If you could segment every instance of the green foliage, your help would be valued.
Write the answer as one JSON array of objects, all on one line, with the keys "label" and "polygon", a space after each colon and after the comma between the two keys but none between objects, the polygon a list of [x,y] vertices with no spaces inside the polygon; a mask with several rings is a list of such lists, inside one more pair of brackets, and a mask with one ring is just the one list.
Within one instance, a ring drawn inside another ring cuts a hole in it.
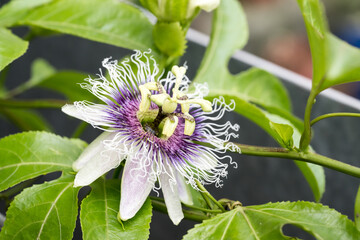
[{"label": "green foliage", "polygon": [[[209,96],[211,98],[222,96],[229,102],[233,99],[235,102],[235,111],[257,124],[276,140],[281,146],[289,148],[298,148],[302,129],[302,124],[290,113],[291,105],[287,92],[279,80],[270,74],[262,70],[256,69],[251,69],[234,76],[228,71],[227,66],[229,60],[234,51],[243,46],[247,42],[248,32],[246,22],[243,11],[236,1],[222,1],[220,6],[215,12],[213,23],[213,27],[211,40],[195,79],[194,82],[208,82],[210,91]],[[325,189],[325,176],[322,167],[314,165],[310,163],[296,162],[296,163],[308,181],[313,191],[316,200],[319,201]]]},{"label": "green foliage", "polygon": [[22,55],[26,52],[28,46],[28,42],[25,41],[13,34],[8,30],[0,27],[0,71],[9,64]]},{"label": "green foliage", "polygon": [[167,22],[159,22],[154,26],[153,35],[155,44],[161,52],[171,57],[175,57],[183,55],[185,51],[186,45],[185,33],[179,23],[180,22],[165,23]]},{"label": "green foliage", "polygon": [[12,95],[16,95],[25,91],[39,84],[46,79],[55,73],[56,71],[48,62],[43,59],[37,59],[32,63],[31,70],[31,75],[30,79],[10,92]]},{"label": "green foliage", "polygon": [[225,239],[242,240],[253,239],[255,240],[294,239],[289,237],[284,236],[282,232],[282,227],[286,224],[294,225],[310,233],[318,239],[360,239],[360,233],[355,226],[347,217],[342,215],[334,210],[322,205],[309,202],[282,202],[280,203],[270,203],[263,205],[244,207],[240,206],[231,211],[218,215],[212,219],[206,220],[201,224],[196,225],[193,229],[189,230],[188,234],[184,236],[184,240],[203,239],[215,240]]},{"label": "green foliage", "polygon": [[80,87],[79,83],[83,83],[85,78],[89,78],[86,74],[73,71],[61,71],[50,76],[38,85],[40,87],[55,91],[65,96],[68,100],[72,101],[85,100],[94,100],[94,95],[89,92],[89,91],[84,89]]},{"label": "green foliage", "polygon": [[89,75],[82,73],[74,71],[61,71],[57,72],[55,68],[49,64],[46,60],[42,59],[36,59],[33,63],[31,67],[31,77],[28,81],[21,85],[12,92],[22,92],[27,90],[33,87],[39,87],[51,90],[65,96],[68,100],[72,101],[83,100],[90,100],[94,99],[94,95],[87,90],[81,88],[79,83],[83,83],[85,79],[89,77]]},{"label": "green foliage", "polygon": [[0,27],[8,27],[14,25],[25,16],[29,13],[29,11],[44,4],[52,2],[54,0],[12,0],[7,4],[0,9]]},{"label": "green foliage", "polygon": [[35,130],[44,131],[50,131],[53,129],[52,128],[49,124],[38,112],[26,109],[2,109],[0,112],[5,117],[20,129],[20,130],[25,131]]},{"label": "green foliage", "polygon": [[356,226],[359,231],[360,231],[360,186],[358,189],[357,195],[355,201],[354,217]]},{"label": "green foliage", "polygon": [[46,132],[25,132],[6,137],[0,140],[0,174],[1,178],[0,185],[0,191],[4,190],[18,183],[35,177],[41,175],[56,171],[72,171],[72,164],[80,154],[85,146],[85,143],[79,140],[63,138]]},{"label": "green foliage", "polygon": [[92,40],[117,46],[131,49],[146,50],[150,48],[154,49],[152,38],[152,25],[139,9],[123,2],[110,0],[79,0],[75,1],[69,0],[62,0],[60,1],[54,1],[51,3],[35,9],[29,14],[18,22],[22,25],[27,25],[44,28],[62,33],[70,34]]},{"label": "green foliage", "polygon": [[102,177],[91,185],[92,190],[89,196],[82,202],[80,215],[83,234],[83,240],[94,239],[102,239],[106,240],[111,239],[133,239],[135,240],[148,239],[152,210],[150,200],[147,200],[143,206],[136,215],[135,217],[127,221],[120,223],[117,218],[119,209],[120,195],[120,179],[112,180],[105,180]]},{"label": "green foliage", "polygon": [[360,81],[360,50],[337,38],[329,32],[323,10],[322,4],[317,0],[297,0],[304,18],[309,40],[312,55],[313,65],[313,88],[316,93],[335,85],[349,82]]},{"label": "green foliage", "polygon": [[74,176],[64,176],[59,179],[39,185],[35,185],[25,190],[15,198],[8,210],[5,223],[0,234],[0,240],[23,239],[72,239],[72,237],[75,226],[78,210],[78,205],[77,195],[80,188],[73,188]]}]

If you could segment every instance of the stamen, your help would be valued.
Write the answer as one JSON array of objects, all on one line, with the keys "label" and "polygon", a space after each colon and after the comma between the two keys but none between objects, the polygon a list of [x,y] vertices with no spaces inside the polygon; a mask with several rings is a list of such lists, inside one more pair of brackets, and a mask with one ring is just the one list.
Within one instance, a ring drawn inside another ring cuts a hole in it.
[{"label": "stamen", "polygon": [[[167,93],[163,85],[159,82],[149,82],[144,84],[139,87],[141,94],[141,102],[139,108],[139,112],[145,112],[149,110],[152,100],[157,106],[162,108],[162,111],[168,118],[172,122],[171,125],[166,125],[168,129],[164,130],[166,136],[170,137],[177,127],[177,121],[174,121],[171,114],[178,117],[182,117],[185,121],[184,132],[185,135],[191,136],[195,130],[196,124],[194,118],[189,113],[191,104],[198,104],[204,112],[212,112],[212,103],[203,99],[203,95],[207,90],[207,86],[196,85],[196,92],[191,96],[200,96],[197,98],[189,98],[189,96],[182,91],[187,91],[189,82],[185,75],[186,71],[186,67],[173,66],[172,71],[173,75],[175,78],[175,83],[172,89],[172,97]],[[181,107],[181,113],[175,113],[179,103]],[[170,83],[165,81],[164,85],[168,88],[172,88]],[[152,94],[151,91],[158,91],[158,94]],[[167,78],[173,79],[169,74]],[[182,83],[184,79],[185,83]]]}]

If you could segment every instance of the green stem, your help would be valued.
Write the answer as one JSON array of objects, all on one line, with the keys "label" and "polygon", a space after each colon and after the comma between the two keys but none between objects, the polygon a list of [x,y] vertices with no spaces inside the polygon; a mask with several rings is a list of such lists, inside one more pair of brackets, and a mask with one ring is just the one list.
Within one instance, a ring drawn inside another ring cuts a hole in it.
[{"label": "green stem", "polygon": [[204,192],[200,191],[200,193],[205,201],[207,205],[210,209],[213,209],[214,205],[207,196]]},{"label": "green stem", "polygon": [[360,117],[360,113],[352,113],[340,112],[338,113],[331,113],[322,115],[312,120],[310,124],[311,126],[318,122],[319,121],[327,118],[334,117]]},{"label": "green stem", "polygon": [[310,121],[311,117],[311,113],[312,107],[315,102],[315,99],[317,95],[321,92],[320,89],[324,81],[325,81],[326,75],[325,74],[315,87],[313,84],[310,94],[308,98],[304,116],[304,130],[301,137],[300,142],[300,150],[305,151],[308,147],[310,144],[312,135],[311,132],[311,123]]},{"label": "green stem", "polygon": [[262,147],[240,144],[235,144],[240,147],[242,154],[248,155],[269,157],[273,157],[298,160],[306,162],[313,163],[319,165],[342,172],[349,175],[360,178],[360,168],[326,157],[315,153],[307,152],[298,152],[293,150],[289,150],[284,148]]},{"label": "green stem", "polygon": [[7,92],[5,85],[6,78],[9,71],[10,65],[6,66],[1,72],[0,70],[0,98],[4,98],[6,96]]},{"label": "green stem", "polygon": [[199,188],[201,193],[203,194],[218,206],[221,211],[222,209],[222,212],[225,212],[226,211],[222,205],[208,192],[200,182],[196,180],[197,187]]},{"label": "green stem", "polygon": [[[200,211],[210,213],[222,213],[222,211],[217,209],[215,210],[203,208],[199,207],[186,204],[182,203],[181,203],[183,207],[189,208],[191,209]],[[162,198],[151,196],[149,196],[151,200],[154,200],[159,201],[165,203],[165,200]]]},{"label": "green stem", "polygon": [[354,214],[354,218],[355,224],[358,230],[360,231],[360,186],[359,186],[355,200]]},{"label": "green stem", "polygon": [[82,121],[75,130],[72,136],[72,138],[79,138],[87,127],[88,126],[87,122]]},{"label": "green stem", "polygon": [[307,101],[307,103],[304,116],[304,130],[301,137],[300,142],[300,148],[301,150],[305,150],[309,145],[311,140],[311,126],[310,122],[311,114],[312,107],[314,103],[316,95],[316,91],[311,91],[309,97]]},{"label": "green stem", "polygon": [[9,108],[60,108],[67,103],[67,101],[55,99],[51,99],[31,100],[22,100],[4,99],[0,99],[0,107]]},{"label": "green stem", "polygon": [[[192,220],[199,222],[201,222],[206,219],[207,219],[211,218],[207,216],[207,215],[196,212],[189,210],[183,209],[184,217],[184,218]],[[165,213],[167,214],[167,210],[166,206],[164,202],[153,199],[153,197],[151,197],[152,205],[154,209],[160,212]]]},{"label": "green stem", "polygon": [[193,206],[186,204],[182,203],[183,206],[189,208],[200,211],[210,213],[220,213],[224,212],[222,210],[214,209],[208,209],[199,207]]},{"label": "green stem", "polygon": [[10,68],[10,65],[6,66],[3,70],[0,71],[0,85],[3,86],[5,84],[6,78]]}]

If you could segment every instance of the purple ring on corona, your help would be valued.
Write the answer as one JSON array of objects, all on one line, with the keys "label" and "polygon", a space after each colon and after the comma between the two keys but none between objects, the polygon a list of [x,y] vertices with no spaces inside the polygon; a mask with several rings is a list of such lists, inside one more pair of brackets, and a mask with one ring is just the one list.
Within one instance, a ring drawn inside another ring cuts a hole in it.
[{"label": "purple ring on corona", "polygon": [[[126,220],[132,218],[141,207],[152,189],[162,189],[169,215],[174,224],[178,224],[184,216],[182,212],[181,203],[192,204],[189,185],[198,190],[196,181],[206,184],[214,183],[219,188],[222,184],[221,178],[226,177],[228,164],[221,161],[226,159],[231,164],[235,164],[229,155],[224,154],[228,150],[240,152],[240,149],[228,141],[232,138],[238,136],[234,132],[239,130],[239,125],[228,122],[218,125],[218,120],[222,118],[226,111],[232,111],[236,105],[233,101],[228,105],[222,97],[215,99],[211,103],[203,99],[208,93],[208,88],[206,84],[193,84],[194,92],[188,92],[190,82],[185,73],[187,68],[174,66],[172,71],[167,74],[165,78],[161,78],[158,67],[150,51],[146,52],[137,51],[130,58],[118,63],[109,59],[103,60],[103,67],[109,72],[109,81],[100,73],[97,79],[87,78],[81,87],[91,92],[104,103],[99,104],[83,101],[65,105],[62,110],[67,114],[87,122],[96,128],[103,129],[103,133],[91,143],[74,163],[73,167],[76,172],[74,187],[89,185],[98,178],[112,169],[118,167],[122,160],[126,160],[122,177],[119,219]],[[158,179],[159,187],[154,186]],[[206,143],[199,146],[198,142]]]}]

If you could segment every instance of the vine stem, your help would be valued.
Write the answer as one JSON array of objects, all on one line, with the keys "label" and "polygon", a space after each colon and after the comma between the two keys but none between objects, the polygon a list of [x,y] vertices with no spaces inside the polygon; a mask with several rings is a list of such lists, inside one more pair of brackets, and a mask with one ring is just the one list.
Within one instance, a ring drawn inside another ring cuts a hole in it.
[{"label": "vine stem", "polygon": [[[325,74],[317,84],[316,86],[313,85],[308,98],[305,110],[304,117],[304,130],[301,136],[300,142],[300,146],[299,146],[302,151],[306,150],[310,144],[311,140],[311,120],[310,122],[311,117],[311,113],[313,105],[315,102],[316,97],[321,91],[321,87],[324,81],[325,81]],[[313,82],[314,84],[314,80],[313,78]]]},{"label": "vine stem", "polygon": [[64,100],[55,99],[51,99],[31,100],[23,100],[5,99],[0,99],[0,107],[11,108],[60,108],[68,102]]},{"label": "vine stem", "polygon": [[71,137],[74,138],[79,138],[85,130],[87,128],[88,124],[87,122],[82,121],[75,130]]},{"label": "vine stem", "polygon": [[322,115],[312,120],[310,123],[311,126],[318,122],[319,121],[327,118],[334,117],[360,117],[360,113],[351,113],[343,112],[340,112],[336,113],[331,113]]},{"label": "vine stem", "polygon": [[308,98],[305,110],[304,119],[304,130],[301,136],[300,143],[300,148],[301,150],[305,150],[309,145],[311,140],[311,126],[310,122],[311,114],[312,107],[314,103],[316,95],[317,95],[315,90],[314,92],[312,89]]},{"label": "vine stem", "polygon": [[212,196],[198,180],[195,180],[198,188],[200,189],[201,194],[203,194],[218,206],[221,211],[224,212],[226,211],[222,205]]},{"label": "vine stem", "polygon": [[270,157],[275,157],[287,159],[292,159],[312,163],[336,170],[352,176],[360,178],[360,168],[341,162],[337,160],[326,157],[315,153],[307,152],[298,152],[293,150],[289,150],[284,148],[266,147],[254,146],[250,145],[240,144],[235,143],[241,150],[242,154],[248,155]]},{"label": "vine stem", "polygon": [[[195,212],[191,210],[184,209],[183,208],[184,218],[192,220],[199,222],[201,222],[206,219],[209,219],[210,217],[204,214],[197,212]],[[154,209],[160,212],[165,213],[167,214],[167,210],[166,206],[164,202],[158,200],[151,197],[152,205]]]},{"label": "vine stem", "polygon": [[[210,213],[222,213],[222,211],[217,209],[213,210],[214,209],[207,209],[195,206],[190,205],[183,203],[181,203],[184,207],[200,211]],[[159,202],[164,202],[166,201],[162,198],[151,196],[150,195],[150,199],[152,200],[161,201]]]}]

